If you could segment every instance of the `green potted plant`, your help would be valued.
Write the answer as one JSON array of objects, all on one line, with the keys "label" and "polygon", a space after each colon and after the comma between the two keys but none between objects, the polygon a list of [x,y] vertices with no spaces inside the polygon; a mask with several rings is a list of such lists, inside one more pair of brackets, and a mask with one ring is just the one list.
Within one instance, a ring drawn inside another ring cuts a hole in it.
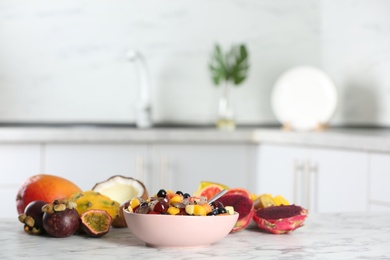
[{"label": "green potted plant", "polygon": [[244,82],[248,75],[249,66],[248,61],[248,52],[246,47],[244,44],[234,45],[228,51],[224,52],[220,46],[216,44],[211,55],[211,59],[209,64],[209,68],[212,80],[215,86],[220,86],[221,84],[223,88],[221,97],[219,101],[218,116],[216,123],[217,127],[221,129],[228,129],[230,130],[235,129],[236,125],[233,112],[230,105],[229,94],[229,89],[233,86],[238,86],[243,82]]}]

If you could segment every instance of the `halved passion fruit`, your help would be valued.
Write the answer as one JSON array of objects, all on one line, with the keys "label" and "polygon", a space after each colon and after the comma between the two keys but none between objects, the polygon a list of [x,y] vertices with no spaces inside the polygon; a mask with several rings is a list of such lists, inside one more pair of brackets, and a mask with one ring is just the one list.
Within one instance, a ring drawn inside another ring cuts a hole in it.
[{"label": "halved passion fruit", "polygon": [[103,210],[88,210],[82,214],[80,218],[81,220],[82,229],[90,236],[95,237],[101,237],[108,233],[109,232],[112,220],[111,216],[105,211]]},{"label": "halved passion fruit", "polygon": [[308,214],[308,210],[296,205],[283,205],[279,206],[272,206],[256,210],[253,219],[257,224],[259,228],[265,230],[274,234],[282,234],[290,232],[302,226]]}]

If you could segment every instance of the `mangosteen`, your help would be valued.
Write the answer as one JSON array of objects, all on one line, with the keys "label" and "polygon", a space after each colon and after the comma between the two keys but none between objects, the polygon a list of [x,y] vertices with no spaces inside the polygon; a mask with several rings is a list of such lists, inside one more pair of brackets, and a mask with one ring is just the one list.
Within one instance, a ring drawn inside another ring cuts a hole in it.
[{"label": "mangosteen", "polygon": [[80,223],[80,218],[78,213],[76,209],[76,203],[65,200],[61,201],[56,199],[52,204],[47,204],[41,209],[44,211],[43,218],[43,226],[47,233],[51,236],[59,238],[68,237],[74,234],[78,230]]},{"label": "mangosteen", "polygon": [[41,200],[37,200],[29,203],[26,207],[23,213],[18,216],[19,221],[24,224],[24,229],[26,233],[34,235],[38,235],[44,232],[44,230],[42,220],[44,212],[43,213],[42,208],[47,202]]}]

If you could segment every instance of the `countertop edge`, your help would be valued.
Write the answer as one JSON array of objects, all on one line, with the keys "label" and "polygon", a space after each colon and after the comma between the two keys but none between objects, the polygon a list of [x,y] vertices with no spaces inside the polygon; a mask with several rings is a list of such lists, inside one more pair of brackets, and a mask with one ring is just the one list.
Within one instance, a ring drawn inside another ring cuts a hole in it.
[{"label": "countertop edge", "polygon": [[62,143],[112,143],[159,144],[167,143],[172,144],[241,144],[254,145],[269,144],[301,146],[331,148],[378,152],[390,152],[390,130],[384,129],[371,129],[367,130],[361,129],[329,129],[321,131],[303,132],[286,131],[280,128],[239,128],[233,131],[223,131],[213,128],[173,128],[143,129],[76,127],[36,127],[32,128],[16,127],[5,127],[0,129],[0,144],[21,144],[32,143],[39,144]]}]

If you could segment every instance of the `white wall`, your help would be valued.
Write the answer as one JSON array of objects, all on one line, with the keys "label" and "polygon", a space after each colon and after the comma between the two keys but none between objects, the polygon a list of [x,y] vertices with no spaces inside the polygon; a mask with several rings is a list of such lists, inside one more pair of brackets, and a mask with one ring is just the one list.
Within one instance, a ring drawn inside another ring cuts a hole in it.
[{"label": "white wall", "polygon": [[[66,0],[61,1],[39,0],[0,0],[0,122],[76,122],[109,122],[132,123],[135,117],[134,106],[136,100],[137,84],[134,66],[126,60],[126,51],[137,48],[146,56],[151,71],[153,98],[153,117],[155,122],[163,122],[212,124],[216,116],[216,108],[220,90],[212,85],[207,68],[208,59],[214,43],[218,42],[227,47],[234,43],[246,43],[250,52],[250,77],[243,85],[231,91],[238,124],[276,123],[271,108],[269,98],[273,83],[280,74],[290,67],[300,65],[312,65],[324,68],[337,82],[342,101],[332,122],[336,124],[349,123],[361,123],[390,124],[390,108],[386,96],[390,89],[389,82],[390,61],[388,48],[390,41],[390,0],[297,0],[293,1],[239,0],[181,0],[107,1]],[[361,73],[369,70],[370,74]]]},{"label": "white wall", "polygon": [[361,124],[370,124],[390,126],[390,0],[344,0],[340,1],[332,0],[322,0],[321,34],[322,54],[321,60],[322,66],[336,81],[339,87],[340,105],[333,119],[334,123]]}]

